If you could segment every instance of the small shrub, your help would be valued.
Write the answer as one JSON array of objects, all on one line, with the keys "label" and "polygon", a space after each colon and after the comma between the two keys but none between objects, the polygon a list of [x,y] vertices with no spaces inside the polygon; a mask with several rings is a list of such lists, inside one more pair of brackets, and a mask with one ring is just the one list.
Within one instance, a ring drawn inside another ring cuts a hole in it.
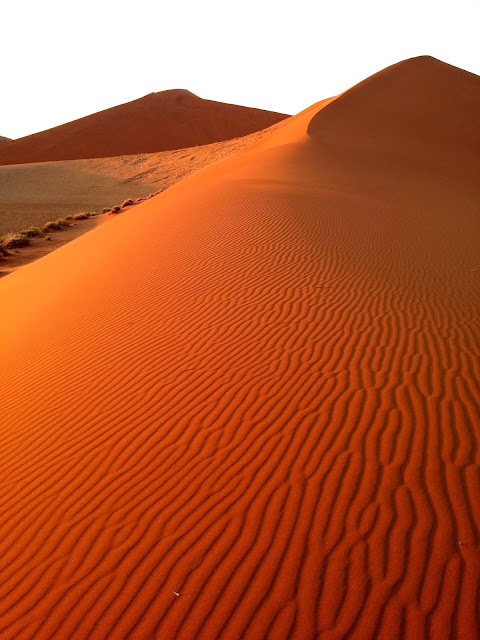
[{"label": "small shrub", "polygon": [[10,234],[3,239],[2,244],[6,250],[11,249],[15,249],[21,247],[27,246],[30,242],[29,238],[23,233],[16,233],[14,234]]},{"label": "small shrub", "polygon": [[122,203],[121,208],[125,208],[134,204],[134,201],[131,199],[127,199]]},{"label": "small shrub", "polygon": [[116,206],[111,209],[111,213],[117,214],[117,213],[121,212],[121,208],[120,206]]},{"label": "small shrub", "polygon": [[101,213],[104,214],[110,212],[111,209],[108,207],[104,207],[106,208],[103,208]]},{"label": "small shrub", "polygon": [[60,230],[62,227],[58,222],[50,221],[43,226],[41,230],[44,233],[50,230]]},{"label": "small shrub", "polygon": [[138,197],[140,198],[137,198],[135,202],[138,203],[139,203],[145,200],[146,199],[142,197]]},{"label": "small shrub", "polygon": [[87,213],[83,212],[82,213],[78,213],[73,216],[73,220],[83,220],[88,219],[89,215]]},{"label": "small shrub", "polygon": [[40,229],[35,227],[31,227],[21,232],[27,237],[39,237],[43,234],[42,233]]},{"label": "small shrub", "polygon": [[69,227],[70,225],[70,224],[67,220],[63,218],[64,219],[60,219],[56,220],[56,223],[60,225],[60,227]]},{"label": "small shrub", "polygon": [[72,215],[67,215],[66,217],[65,215],[65,220],[70,221],[74,219],[74,216]]}]

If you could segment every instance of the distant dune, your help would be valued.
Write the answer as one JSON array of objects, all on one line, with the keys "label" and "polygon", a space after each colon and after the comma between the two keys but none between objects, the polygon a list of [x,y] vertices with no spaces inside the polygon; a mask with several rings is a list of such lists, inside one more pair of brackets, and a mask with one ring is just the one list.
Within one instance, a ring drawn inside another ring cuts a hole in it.
[{"label": "distant dune", "polygon": [[0,136],[0,144],[5,143],[10,141],[12,140],[6,137]]},{"label": "distant dune", "polygon": [[105,157],[163,151],[208,144],[248,135],[285,119],[286,115],[251,108],[204,100],[185,90],[172,90],[148,95],[142,98],[45,131],[12,141],[2,146],[0,152],[0,165]]},{"label": "distant dune", "polygon": [[45,257],[0,280],[0,298],[5,301],[1,333],[0,516],[0,637],[28,639],[294,640],[447,639],[479,640],[480,479],[479,184],[480,139],[476,122],[480,107],[480,78],[423,56],[393,66],[337,97],[315,105],[253,145],[194,174],[157,196]]}]

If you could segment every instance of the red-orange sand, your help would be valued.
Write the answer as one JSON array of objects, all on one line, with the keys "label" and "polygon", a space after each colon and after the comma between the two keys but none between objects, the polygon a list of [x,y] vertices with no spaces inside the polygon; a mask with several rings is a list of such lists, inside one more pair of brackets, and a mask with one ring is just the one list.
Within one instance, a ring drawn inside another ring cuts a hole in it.
[{"label": "red-orange sand", "polygon": [[147,95],[140,99],[108,109],[57,127],[2,144],[0,150],[0,165],[94,158],[156,152],[209,144],[247,135],[263,129],[289,117],[283,114],[202,99],[186,90],[171,90]]},{"label": "red-orange sand", "polygon": [[480,144],[476,116],[480,107],[480,78],[429,58],[418,58],[393,66],[333,100],[304,112],[267,140],[199,172],[147,202],[0,281],[3,307],[1,341],[0,515],[0,639],[322,639],[479,639],[480,538],[479,436],[480,414],[479,266],[479,187],[475,176]]}]

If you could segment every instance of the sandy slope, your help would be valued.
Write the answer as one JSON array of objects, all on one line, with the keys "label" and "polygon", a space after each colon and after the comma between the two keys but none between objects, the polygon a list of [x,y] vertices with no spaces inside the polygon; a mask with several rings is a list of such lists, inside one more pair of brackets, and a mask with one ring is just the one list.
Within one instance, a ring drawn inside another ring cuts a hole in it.
[{"label": "sandy slope", "polygon": [[243,137],[207,145],[156,153],[114,157],[0,166],[0,234],[24,229],[32,225],[42,225],[48,221],[83,211],[99,211],[104,207],[121,204],[125,199],[142,197],[167,188],[194,172],[225,157],[262,138],[283,125],[287,120],[266,129]]},{"label": "sandy slope", "polygon": [[202,99],[185,90],[171,90],[158,93],[153,93],[135,101],[118,106],[45,131],[12,141],[0,147],[0,165],[105,157],[155,152],[208,144],[247,135],[270,126],[288,117],[283,114]]},{"label": "sandy slope", "polygon": [[9,142],[11,139],[1,136],[0,137],[0,144],[3,143]]},{"label": "sandy slope", "polygon": [[[306,112],[265,142],[199,172],[139,207],[0,281],[0,298],[9,301],[2,334],[1,525],[0,638],[259,639],[478,638],[480,488],[478,430],[480,424],[478,186],[471,173],[473,153],[478,151],[474,121],[480,98],[479,78],[425,57],[396,65],[337,99]],[[382,116],[342,137],[347,101],[352,117],[379,100]],[[340,137],[324,139],[326,122]],[[435,78],[436,93],[430,98],[430,78]],[[417,106],[406,114],[403,102]],[[367,149],[356,145],[366,135]],[[425,130],[414,125],[429,120]]]}]

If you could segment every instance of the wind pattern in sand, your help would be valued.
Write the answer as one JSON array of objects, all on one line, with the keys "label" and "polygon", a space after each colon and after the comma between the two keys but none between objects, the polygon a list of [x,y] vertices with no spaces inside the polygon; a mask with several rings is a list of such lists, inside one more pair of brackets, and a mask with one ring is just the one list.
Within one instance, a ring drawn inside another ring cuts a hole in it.
[{"label": "wind pattern in sand", "polygon": [[0,282],[2,299],[11,301],[2,335],[2,393],[0,534],[0,639],[261,639],[478,638],[480,488],[478,433],[480,414],[478,217],[472,204],[478,194],[467,172],[448,173],[441,165],[431,164],[443,179],[432,181],[423,161],[400,170],[375,148],[367,160],[319,142],[322,110],[296,120],[268,143],[203,170],[160,195]]}]

